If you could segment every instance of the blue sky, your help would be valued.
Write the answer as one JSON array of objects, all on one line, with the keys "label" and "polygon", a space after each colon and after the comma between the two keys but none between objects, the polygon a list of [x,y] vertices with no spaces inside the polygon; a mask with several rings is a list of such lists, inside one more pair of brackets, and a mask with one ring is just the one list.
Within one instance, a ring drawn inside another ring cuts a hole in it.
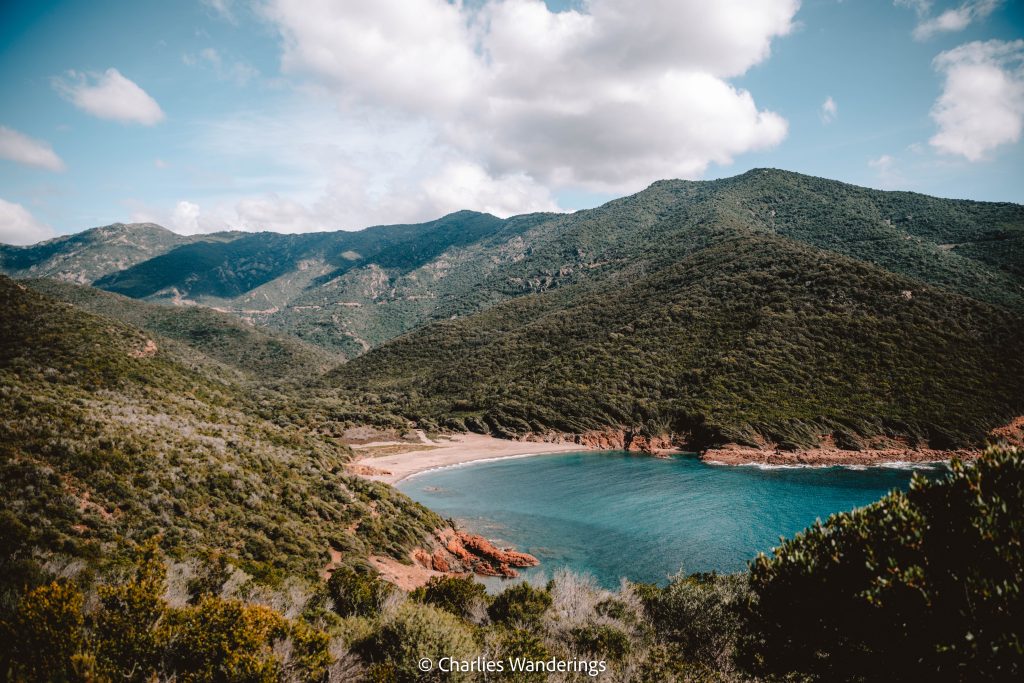
[{"label": "blue sky", "polygon": [[463,207],[506,215],[528,211],[584,209],[666,177],[716,178],[767,165],[885,189],[906,189],[947,197],[1024,202],[1024,3],[1011,0],[804,0],[680,0],[557,2],[534,0],[382,0],[372,3],[337,0],[110,2],[11,2],[0,5],[0,242],[26,243],[111,222],[154,221],[177,231],[353,229],[373,224],[426,220]]}]

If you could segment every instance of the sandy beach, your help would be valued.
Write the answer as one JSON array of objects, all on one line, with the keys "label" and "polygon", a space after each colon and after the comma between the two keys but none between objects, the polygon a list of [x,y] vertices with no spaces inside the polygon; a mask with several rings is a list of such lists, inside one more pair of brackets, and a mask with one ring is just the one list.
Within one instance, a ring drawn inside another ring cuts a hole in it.
[{"label": "sandy beach", "polygon": [[[589,449],[585,446],[574,443],[555,443],[506,440],[478,434],[466,433],[431,441],[421,434],[420,443],[394,442],[377,442],[354,447],[359,457],[350,464],[349,469],[351,473],[371,479],[393,484],[411,475],[427,470],[490,459],[564,452],[576,452]],[[384,451],[388,454],[374,455],[374,451]]]}]

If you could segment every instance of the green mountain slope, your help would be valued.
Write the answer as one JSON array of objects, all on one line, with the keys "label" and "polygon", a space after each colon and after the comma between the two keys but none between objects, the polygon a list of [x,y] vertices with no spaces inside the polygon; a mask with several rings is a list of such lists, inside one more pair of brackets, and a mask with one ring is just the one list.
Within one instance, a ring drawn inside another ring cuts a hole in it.
[{"label": "green mountain slope", "polygon": [[[46,277],[87,284],[110,273],[119,271],[152,258],[174,247],[193,241],[195,237],[181,236],[154,224],[113,224],[27,246],[0,245],[0,272],[15,277]],[[207,235],[206,239],[218,239]],[[230,235],[220,235],[224,239]]]},{"label": "green mountain slope", "polygon": [[5,484],[0,510],[4,534],[15,533],[19,543],[49,558],[55,553],[102,561],[117,559],[128,541],[140,542],[160,532],[164,547],[174,554],[203,555],[219,553],[256,576],[268,578],[290,571],[313,578],[327,562],[331,545],[356,559],[374,553],[402,558],[443,522],[432,513],[387,487],[348,476],[342,472],[351,452],[332,435],[344,428],[327,420],[303,420],[293,409],[277,410],[266,392],[254,392],[242,373],[189,347],[111,318],[88,313],[0,276],[0,480]]},{"label": "green mountain slope", "polygon": [[49,280],[25,280],[26,284],[34,290],[87,311],[116,319],[154,334],[180,342],[213,359],[242,371],[253,381],[288,380],[292,382],[307,382],[344,360],[320,348],[303,343],[291,337],[261,330],[240,321],[236,316],[197,306],[171,307],[147,303],[97,289]]},{"label": "green mountain slope", "polygon": [[[659,181],[643,192],[574,214],[535,214],[505,219],[464,211],[425,224],[381,226],[358,231],[289,235],[236,233],[191,237],[152,248],[152,257],[123,258],[124,246],[111,240],[95,279],[79,274],[74,279],[136,298],[193,303],[215,307],[352,357],[429,322],[473,314],[512,298],[580,283],[595,283],[654,272],[723,237],[753,232],[786,237],[1011,310],[1024,311],[1024,206],[941,199],[905,192],[884,192],[778,170],[759,169],[731,178],[705,182]],[[2,271],[17,276],[68,276],[58,269],[25,266],[27,255],[64,249],[59,243],[27,248],[3,248]],[[14,249],[23,261],[11,260]]]},{"label": "green mountain slope", "polygon": [[988,431],[1024,410],[1024,318],[1020,314],[756,228],[709,232],[682,249],[691,253],[649,274],[625,273],[599,284],[581,283],[499,304],[478,315],[431,325],[392,341],[336,370],[328,380],[349,392],[365,390],[388,406],[420,421],[508,435],[626,429],[650,435],[677,434],[696,447],[732,441],[757,445],[764,438],[788,447],[810,446],[830,437],[851,448],[897,436],[942,448],[979,443]]}]

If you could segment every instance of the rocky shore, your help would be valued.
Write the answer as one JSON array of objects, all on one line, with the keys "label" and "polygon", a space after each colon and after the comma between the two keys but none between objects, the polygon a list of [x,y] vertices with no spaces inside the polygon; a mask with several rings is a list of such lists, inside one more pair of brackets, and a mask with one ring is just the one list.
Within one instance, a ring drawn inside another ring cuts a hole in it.
[{"label": "rocky shore", "polygon": [[701,453],[701,459],[708,463],[726,465],[747,465],[754,464],[778,466],[875,466],[898,463],[921,463],[947,461],[955,457],[964,460],[972,460],[980,456],[980,451],[963,449],[950,451],[921,448],[897,448],[850,450],[834,448],[818,448],[798,450],[785,450],[748,447],[735,444],[728,444],[719,448],[709,449]]},{"label": "rocky shore", "polygon": [[413,558],[421,567],[444,573],[465,573],[470,572],[485,576],[498,576],[512,578],[519,576],[515,568],[531,567],[539,564],[539,560],[531,555],[509,549],[500,549],[481,536],[450,528],[446,528],[437,533],[437,543],[431,552],[422,548],[414,551]]}]

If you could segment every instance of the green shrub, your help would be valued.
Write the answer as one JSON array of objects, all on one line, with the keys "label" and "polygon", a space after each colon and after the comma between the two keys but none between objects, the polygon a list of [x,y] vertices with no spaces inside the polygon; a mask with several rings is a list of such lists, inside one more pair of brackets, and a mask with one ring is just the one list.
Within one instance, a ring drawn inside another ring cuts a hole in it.
[{"label": "green shrub", "polygon": [[748,598],[747,580],[745,575],[696,574],[688,576],[677,576],[661,591],[646,597],[646,606],[659,636],[679,649],[679,655],[689,662],[712,668],[721,668],[729,666],[742,630],[742,610]]},{"label": "green shrub", "polygon": [[[537,661],[550,659],[553,655],[537,631],[517,628],[513,629],[498,628],[495,646],[496,650],[495,657],[507,661],[511,659],[521,658],[525,660]],[[548,674],[542,671],[536,672],[513,672],[510,667],[505,667],[504,671],[494,676],[497,680],[521,683],[542,683],[548,680]]]},{"label": "green shrub", "polygon": [[[475,680],[473,674],[443,673],[437,668],[441,658],[448,657],[458,660],[471,660],[479,654],[472,632],[463,622],[450,613],[432,606],[408,602],[404,604],[363,647],[364,655],[374,663],[385,662],[392,668],[396,681],[452,681]],[[430,673],[421,672],[417,666],[422,658],[429,658],[435,666]]]},{"label": "green shrub", "polygon": [[829,679],[914,680],[1019,680],[1024,674],[1024,595],[1024,516],[1024,456],[1020,451],[991,449],[972,467],[954,461],[951,474],[933,483],[916,476],[907,493],[893,492],[875,504],[847,513],[840,513],[785,542],[771,557],[759,556],[751,565],[750,583],[755,597],[751,609],[750,664],[765,673],[802,672]]},{"label": "green shrub", "polygon": [[341,566],[333,571],[327,585],[329,595],[334,604],[334,609],[341,617],[354,616],[372,616],[378,614],[385,598],[392,590],[390,585],[362,567]]},{"label": "green shrub", "polygon": [[129,681],[145,681],[159,668],[161,656],[168,639],[166,627],[166,605],[162,598],[165,584],[166,570],[161,560],[156,542],[154,539],[142,549],[132,579],[120,585],[102,585],[98,587],[100,605],[94,621],[94,635],[98,666],[101,673],[112,678]]},{"label": "green shrub", "polygon": [[622,660],[630,651],[630,640],[628,634],[607,624],[587,624],[571,630],[570,634],[577,651],[585,653],[601,658],[607,658],[615,660]]},{"label": "green shrub", "polygon": [[421,603],[433,605],[461,617],[468,617],[474,607],[481,604],[486,605],[488,601],[488,597],[485,587],[470,576],[463,577],[451,576],[435,576],[430,579],[426,585],[418,588],[410,594],[411,598]]},{"label": "green shrub", "polygon": [[[170,618],[173,638],[166,655],[166,668],[181,681],[236,681],[269,682],[283,678],[286,668],[291,679],[316,680],[323,676],[330,661],[328,636],[302,624],[291,622],[270,608],[207,596],[201,599],[196,606],[174,612]],[[274,647],[287,643],[280,651],[289,653],[286,662]]]},{"label": "green shrub", "polygon": [[523,582],[506,589],[495,598],[488,610],[488,614],[492,620],[499,623],[516,624],[533,624],[538,622],[543,614],[552,604],[552,598],[549,591]]},{"label": "green shrub", "polygon": [[12,631],[15,664],[12,668],[13,678],[34,681],[59,680],[67,679],[73,670],[75,657],[80,655],[83,644],[83,595],[70,583],[56,581],[29,591],[19,600]]}]

